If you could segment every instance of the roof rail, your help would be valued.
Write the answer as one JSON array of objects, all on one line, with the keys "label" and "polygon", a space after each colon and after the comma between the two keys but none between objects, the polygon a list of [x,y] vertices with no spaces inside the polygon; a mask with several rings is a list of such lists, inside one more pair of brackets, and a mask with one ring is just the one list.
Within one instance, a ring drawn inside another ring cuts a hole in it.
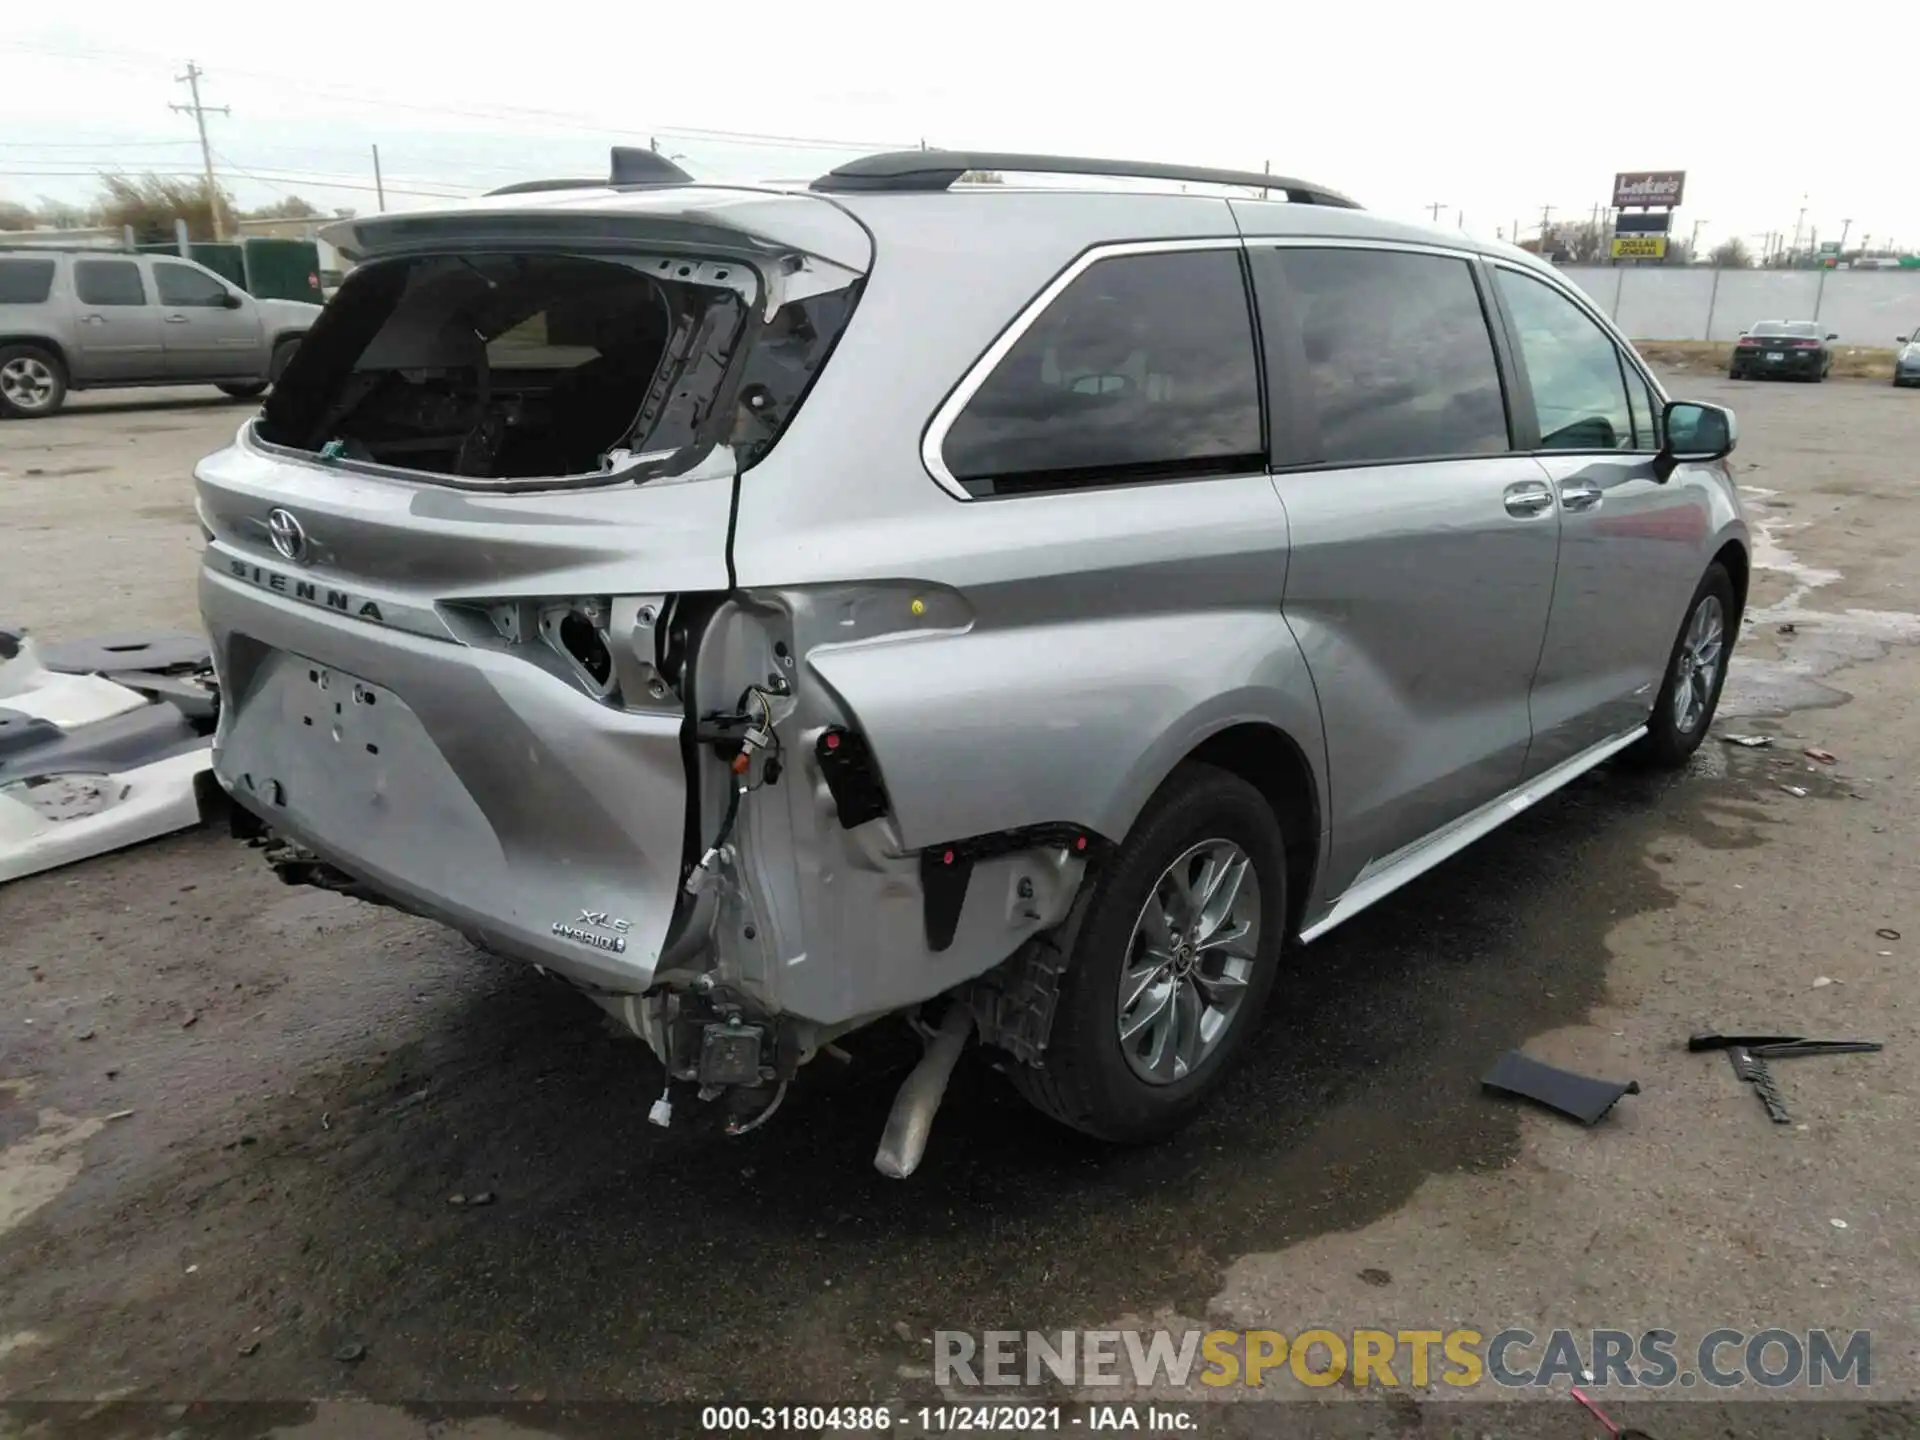
[{"label": "roof rail", "polygon": [[0,240],[0,251],[18,254],[92,254],[114,256],[140,253],[135,249],[129,249],[123,243],[103,244],[92,244],[69,242],[45,242]]},{"label": "roof rail", "polygon": [[1283,192],[1290,202],[1358,209],[1358,203],[1341,194],[1297,179],[1263,173],[1148,162],[1012,153],[932,150],[909,150],[874,154],[845,163],[813,181],[810,189],[827,193],[866,192],[929,192],[946,190],[970,171],[986,171],[1136,178],[1243,187]]},{"label": "roof rail", "polygon": [[488,198],[507,195],[580,189],[610,188],[619,189],[639,187],[694,184],[694,177],[666,157],[651,149],[637,147],[615,146],[611,150],[609,174],[606,179],[566,178],[532,180],[514,183],[486,192]]},{"label": "roof rail", "polygon": [[516,182],[485,192],[485,198],[519,194],[580,189],[607,188],[608,182],[603,179],[579,178],[556,178],[552,179],[539,179]]}]

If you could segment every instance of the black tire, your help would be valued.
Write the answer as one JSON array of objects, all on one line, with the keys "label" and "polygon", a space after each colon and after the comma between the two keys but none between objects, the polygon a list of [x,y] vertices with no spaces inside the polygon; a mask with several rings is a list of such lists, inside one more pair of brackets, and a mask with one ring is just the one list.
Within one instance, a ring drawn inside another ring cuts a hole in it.
[{"label": "black tire", "polygon": [[219,384],[215,387],[231,398],[240,399],[251,399],[264,393],[268,387],[266,382],[250,382],[242,384]]},{"label": "black tire", "polygon": [[1739,381],[1746,378],[1744,372],[1736,368],[1730,368],[1728,375],[1729,380]]},{"label": "black tire", "polygon": [[269,370],[269,384],[278,383],[299,345],[300,341],[299,337],[278,341],[272,353]]},{"label": "black tire", "polygon": [[[1741,618],[1729,574],[1717,561],[1708,567],[1687,607],[1673,645],[1657,699],[1648,722],[1648,733],[1625,753],[1626,758],[1649,769],[1676,769],[1686,764],[1709,731],[1724,684]],[[1723,635],[1717,664],[1703,707],[1684,728],[1676,711],[1674,695],[1689,671],[1682,661],[1696,616],[1709,599],[1718,603]]]},{"label": "black tire", "polygon": [[[1043,1067],[1011,1066],[1016,1088],[1037,1108],[1074,1129],[1111,1142],[1142,1143],[1164,1138],[1192,1119],[1241,1053],[1261,1018],[1277,978],[1285,937],[1287,904],[1284,844],[1278,821],[1261,793],[1242,778],[1210,766],[1187,762],[1159,788],[1067,927],[1068,963],[1061,978],[1054,1021]],[[1124,1053],[1119,1033],[1119,992],[1139,917],[1169,867],[1195,847],[1215,838],[1230,841],[1248,857],[1259,903],[1259,931],[1244,992],[1213,1046],[1189,1073],[1168,1083],[1152,1083],[1136,1074]]]},{"label": "black tire", "polygon": [[63,405],[68,389],[67,370],[57,353],[41,346],[23,343],[0,347],[0,418],[41,418],[56,413]]}]

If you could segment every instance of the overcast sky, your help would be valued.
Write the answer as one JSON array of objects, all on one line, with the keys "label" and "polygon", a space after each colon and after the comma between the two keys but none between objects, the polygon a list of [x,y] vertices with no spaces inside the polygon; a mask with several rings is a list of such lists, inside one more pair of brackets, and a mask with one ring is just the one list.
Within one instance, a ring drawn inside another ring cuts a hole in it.
[{"label": "overcast sky", "polygon": [[655,137],[701,178],[809,178],[855,149],[917,144],[1052,151],[1261,168],[1320,181],[1388,214],[1425,218],[1432,202],[1477,233],[1537,229],[1542,209],[1586,218],[1620,169],[1686,169],[1689,181],[1677,233],[1703,220],[1702,243],[1792,229],[1804,202],[1807,229],[1920,243],[1920,186],[1895,141],[1916,98],[1920,61],[1900,38],[1904,12],[1878,0],[1821,12],[1798,5],[1669,0],[1657,5],[1413,4],[1108,3],[982,0],[963,6],[744,0],[693,7],[542,0],[534,5],[256,4],[217,10],[91,0],[55,21],[53,7],[11,12],[0,36],[0,199],[91,198],[99,169],[197,171],[199,155],[178,74],[190,58],[206,70],[202,99],[234,113],[208,117],[218,176],[249,207],[295,192],[321,205],[373,209],[371,144],[379,142],[392,209],[540,175],[604,173],[607,144]]}]

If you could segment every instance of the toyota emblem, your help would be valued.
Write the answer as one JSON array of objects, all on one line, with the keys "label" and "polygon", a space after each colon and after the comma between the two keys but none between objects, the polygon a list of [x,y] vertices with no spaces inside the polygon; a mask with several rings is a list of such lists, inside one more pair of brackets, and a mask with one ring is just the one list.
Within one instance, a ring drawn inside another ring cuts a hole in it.
[{"label": "toyota emblem", "polygon": [[308,538],[298,518],[285,508],[274,508],[267,517],[268,535],[275,550],[284,558],[295,563],[304,563],[308,552]]}]

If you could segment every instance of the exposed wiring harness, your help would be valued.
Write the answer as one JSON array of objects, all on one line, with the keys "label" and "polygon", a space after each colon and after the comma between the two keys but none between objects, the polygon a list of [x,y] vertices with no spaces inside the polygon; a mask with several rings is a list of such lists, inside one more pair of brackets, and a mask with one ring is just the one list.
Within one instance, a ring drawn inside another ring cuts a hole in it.
[{"label": "exposed wiring harness", "polygon": [[[778,778],[782,745],[776,730],[769,696],[757,687],[750,687],[741,696],[738,710],[731,716],[709,716],[710,722],[724,729],[743,724],[748,725],[739,750],[729,765],[732,775],[727,806],[714,839],[688,875],[683,888],[689,895],[698,895],[712,880],[715,867],[735,827],[742,797]],[[754,757],[771,747],[759,783],[750,779]],[[745,708],[750,701],[758,703],[757,718]]]},{"label": "exposed wiring harness", "polygon": [[744,1122],[729,1122],[725,1129],[728,1136],[739,1136],[749,1133],[764,1124],[779,1109],[787,1090],[789,1082],[783,1079],[779,1084],[770,1102],[751,1119]]}]

